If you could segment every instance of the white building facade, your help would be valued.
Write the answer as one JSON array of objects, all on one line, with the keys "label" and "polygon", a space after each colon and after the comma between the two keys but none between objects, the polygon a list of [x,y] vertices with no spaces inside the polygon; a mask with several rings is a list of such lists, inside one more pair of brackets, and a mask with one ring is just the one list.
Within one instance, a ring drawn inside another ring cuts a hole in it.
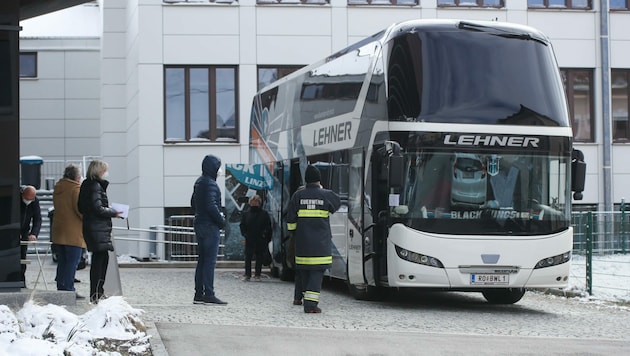
[{"label": "white building facade", "polygon": [[[189,205],[193,182],[201,172],[201,160],[207,154],[215,154],[225,163],[248,163],[250,99],[270,74],[280,76],[283,72],[311,63],[400,21],[415,19],[449,18],[504,21],[524,24],[540,29],[550,37],[564,77],[573,121],[576,146],[584,152],[588,167],[584,200],[575,202],[602,210],[611,209],[625,197],[630,199],[630,145],[630,130],[628,121],[630,65],[630,0],[416,0],[240,0],[102,0],[64,11],[85,22],[80,32],[75,26],[55,34],[50,25],[39,34],[30,30],[45,18],[28,20],[21,38],[21,53],[36,53],[36,76],[21,79],[21,155],[37,155],[47,160],[75,160],[85,156],[99,156],[110,164],[110,200],[131,205],[129,225],[140,228],[163,224],[170,215],[185,213]],[[117,245],[119,252],[133,254],[144,249],[136,241]]]}]

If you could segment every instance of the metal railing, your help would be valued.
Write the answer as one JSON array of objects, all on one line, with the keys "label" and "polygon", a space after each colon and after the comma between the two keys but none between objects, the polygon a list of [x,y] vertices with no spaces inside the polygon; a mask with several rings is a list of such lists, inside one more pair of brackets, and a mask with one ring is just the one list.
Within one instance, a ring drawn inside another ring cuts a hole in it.
[{"label": "metal railing", "polygon": [[630,222],[628,213],[625,209],[623,201],[621,211],[595,212],[581,212],[572,214],[572,225],[574,229],[573,265],[571,278],[582,279],[584,288],[590,295],[598,295],[594,292],[594,288],[618,295],[627,295],[627,299],[630,300],[630,259],[625,257],[630,254],[630,243],[629,234]]},{"label": "metal railing", "polygon": [[596,254],[609,254],[626,253],[630,252],[630,242],[628,229],[630,228],[628,221],[628,212],[622,211],[614,211],[604,212],[598,211],[596,212],[577,212],[572,214],[572,224],[574,228],[574,244],[573,248],[574,252],[586,252],[589,248],[589,243],[592,244],[592,252]]},{"label": "metal railing", "polygon": [[[198,253],[193,224],[193,215],[178,215],[167,218],[168,225],[153,225],[149,229],[114,227],[117,230],[126,230],[141,233],[147,233],[149,238],[137,238],[115,237],[116,240],[127,241],[145,242],[149,244],[150,255],[158,259],[162,259],[166,261],[197,261]],[[221,229],[220,236],[219,252],[217,260],[222,261],[225,257],[224,250],[225,232]]]},{"label": "metal railing", "polygon": [[82,169],[82,174],[85,176],[88,165],[92,160],[101,157],[93,156],[85,156],[80,160],[51,160],[47,159],[43,161],[40,170],[40,190],[49,191],[53,190],[55,182],[62,178],[66,165],[73,164],[79,165]]}]

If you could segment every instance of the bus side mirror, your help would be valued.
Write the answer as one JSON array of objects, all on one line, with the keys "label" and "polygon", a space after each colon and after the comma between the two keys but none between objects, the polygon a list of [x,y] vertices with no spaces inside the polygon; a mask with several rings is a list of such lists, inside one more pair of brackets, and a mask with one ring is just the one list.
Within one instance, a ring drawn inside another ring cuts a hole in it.
[{"label": "bus side mirror", "polygon": [[582,200],[583,196],[582,192],[583,192],[585,184],[586,170],[586,164],[584,161],[584,156],[582,152],[578,150],[573,150],[572,154],[571,169],[571,190],[574,192],[573,197],[574,200]]},{"label": "bus side mirror", "polygon": [[404,181],[403,179],[404,175],[404,160],[402,156],[389,156],[389,182],[390,188],[402,188]]}]

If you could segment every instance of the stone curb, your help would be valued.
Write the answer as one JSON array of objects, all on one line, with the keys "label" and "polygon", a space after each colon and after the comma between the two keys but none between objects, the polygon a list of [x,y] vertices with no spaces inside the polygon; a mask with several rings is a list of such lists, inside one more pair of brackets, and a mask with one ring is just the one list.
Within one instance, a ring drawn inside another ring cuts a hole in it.
[{"label": "stone curb", "polygon": [[[119,268],[195,268],[197,263],[196,261],[158,261],[156,262],[137,262],[127,263],[123,262],[118,264]],[[244,268],[244,261],[217,261],[216,267],[217,269],[228,268],[228,269],[235,268]]]}]

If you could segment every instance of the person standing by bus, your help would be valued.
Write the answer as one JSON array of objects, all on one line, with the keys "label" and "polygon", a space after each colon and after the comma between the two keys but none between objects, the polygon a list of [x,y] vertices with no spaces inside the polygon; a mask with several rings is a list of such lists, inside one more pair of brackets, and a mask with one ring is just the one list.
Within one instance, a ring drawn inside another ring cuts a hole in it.
[{"label": "person standing by bus", "polygon": [[[82,216],[79,211],[78,202],[81,183],[81,169],[79,165],[71,164],[65,168],[63,176],[54,186],[53,195],[54,217],[55,222],[52,226],[51,240],[56,247],[57,263],[57,272],[56,276],[57,290],[75,291],[74,283],[76,271],[86,244],[83,236],[82,225]],[[75,298],[80,299],[85,298],[77,293]]]},{"label": "person standing by bus", "polygon": [[249,281],[251,277],[251,269],[252,259],[255,254],[255,272],[254,279],[260,282],[263,262],[264,249],[268,249],[268,244],[271,237],[271,221],[268,213],[261,208],[262,198],[258,195],[253,195],[249,200],[250,209],[243,215],[240,225],[241,234],[245,237],[245,269],[244,280]]},{"label": "person standing by bus", "polygon": [[305,313],[322,313],[318,306],[324,271],[332,266],[332,236],[329,219],[329,215],[337,211],[341,204],[339,196],[335,193],[320,186],[321,174],[315,166],[309,165],[306,170],[305,175],[306,188],[295,192],[291,198],[287,212],[287,230],[292,231],[295,241],[295,264],[302,281],[303,295],[303,305]]},{"label": "person standing by bus", "polygon": [[221,211],[221,192],[216,180],[222,161],[214,155],[206,155],[202,162],[202,175],[196,180],[191,198],[191,206],[195,214],[193,226],[198,246],[198,259],[195,272],[195,292],[193,304],[214,304],[223,305],[228,304],[215,296],[214,285],[214,275],[220,240],[220,230],[226,226],[226,220]]},{"label": "person standing by bus", "polygon": [[108,164],[100,160],[93,160],[88,167],[86,178],[81,184],[78,201],[78,208],[83,218],[82,231],[88,249],[92,254],[90,273],[90,303],[97,303],[100,299],[105,297],[104,292],[104,286],[109,259],[109,251],[114,251],[112,239],[112,218],[121,216],[122,212],[117,211],[109,206],[109,201],[106,191],[110,181],[106,180],[108,174]]},{"label": "person standing by bus", "polygon": [[[39,200],[36,195],[36,189],[32,186],[28,185],[21,188],[21,196],[22,200],[20,204],[21,208],[21,226],[20,231],[21,241],[36,241],[40,231],[42,223],[41,210]],[[21,244],[21,259],[26,259],[28,247],[26,244]],[[22,277],[22,281],[25,281],[26,264],[21,264]]]}]

